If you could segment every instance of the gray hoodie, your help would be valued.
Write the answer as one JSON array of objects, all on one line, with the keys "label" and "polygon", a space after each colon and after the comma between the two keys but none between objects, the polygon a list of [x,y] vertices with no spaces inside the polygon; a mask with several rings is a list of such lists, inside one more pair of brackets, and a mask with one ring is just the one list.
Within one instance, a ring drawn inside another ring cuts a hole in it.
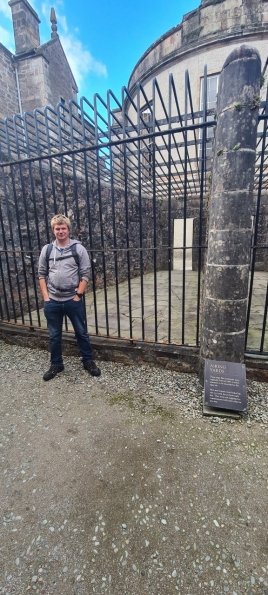
[{"label": "gray hoodie", "polygon": [[[78,287],[80,280],[89,280],[90,270],[90,262],[88,254],[86,250],[78,240],[70,240],[69,245],[63,249],[58,248],[54,240],[53,247],[49,259],[49,270],[46,256],[48,244],[43,247],[39,258],[38,275],[39,279],[46,279],[49,297],[58,301],[66,301],[73,298]],[[75,260],[72,255],[71,248],[72,244],[76,244],[76,250],[79,260],[79,270]]]}]

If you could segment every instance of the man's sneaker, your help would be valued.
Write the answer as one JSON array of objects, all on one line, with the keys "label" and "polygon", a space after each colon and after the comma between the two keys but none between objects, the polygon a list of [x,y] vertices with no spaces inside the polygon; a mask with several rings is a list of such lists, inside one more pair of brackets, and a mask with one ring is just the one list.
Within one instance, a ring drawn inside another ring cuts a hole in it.
[{"label": "man's sneaker", "polygon": [[92,376],[96,376],[96,377],[101,375],[101,371],[97,366],[94,361],[83,362],[84,369],[88,371]]},{"label": "man's sneaker", "polygon": [[44,374],[43,379],[43,380],[47,381],[54,378],[56,375],[64,370],[64,366],[62,365],[60,366],[51,366],[49,370]]}]

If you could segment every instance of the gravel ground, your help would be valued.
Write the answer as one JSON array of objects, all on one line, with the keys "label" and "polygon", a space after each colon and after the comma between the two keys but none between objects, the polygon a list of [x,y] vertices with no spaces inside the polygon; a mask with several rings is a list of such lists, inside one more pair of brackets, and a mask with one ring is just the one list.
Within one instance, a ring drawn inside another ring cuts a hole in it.
[{"label": "gravel ground", "polygon": [[98,380],[85,373],[78,358],[65,357],[65,372],[46,384],[41,378],[48,365],[48,353],[0,343],[1,429],[0,441],[1,477],[0,595],[42,594],[77,595],[105,594],[116,595],[196,595],[201,593],[207,595],[268,595],[267,483],[268,385],[247,381],[248,412],[238,420],[202,416],[202,389],[196,376],[177,373],[149,366],[137,367],[99,361],[102,373]]}]

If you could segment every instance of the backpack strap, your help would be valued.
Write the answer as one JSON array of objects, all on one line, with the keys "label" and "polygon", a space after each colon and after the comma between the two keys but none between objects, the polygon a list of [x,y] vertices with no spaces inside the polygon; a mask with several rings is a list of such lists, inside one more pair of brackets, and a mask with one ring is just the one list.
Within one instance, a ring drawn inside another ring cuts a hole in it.
[{"label": "backpack strap", "polygon": [[[77,253],[77,244],[72,244],[71,247],[71,255],[66,256],[64,257],[60,257],[61,259],[64,258],[68,258],[72,256],[74,259],[78,268],[79,280],[80,278],[80,264],[79,257]],[[53,248],[53,244],[52,243],[47,245],[46,252],[47,272],[47,276],[49,272],[49,264],[50,256],[52,252]],[[56,261],[60,259],[56,258]]]},{"label": "backpack strap", "polygon": [[49,261],[50,255],[52,251],[53,247],[53,244],[48,244],[46,248],[46,255],[47,271],[47,276],[49,272]]},{"label": "backpack strap", "polygon": [[72,243],[71,248],[72,255],[77,265],[78,269],[80,269],[80,262],[79,257],[77,251],[77,244],[73,244]]}]

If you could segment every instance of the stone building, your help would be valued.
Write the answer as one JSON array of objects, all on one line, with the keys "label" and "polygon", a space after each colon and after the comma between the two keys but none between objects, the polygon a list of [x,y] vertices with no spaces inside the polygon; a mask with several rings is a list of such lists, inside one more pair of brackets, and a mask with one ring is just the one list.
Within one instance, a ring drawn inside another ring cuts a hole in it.
[{"label": "stone building", "polygon": [[13,117],[14,114],[22,114],[26,112],[31,112],[36,108],[43,109],[48,105],[55,109],[58,103],[67,103],[71,99],[77,100],[78,88],[57,33],[56,17],[54,9],[51,9],[51,18],[52,28],[51,39],[47,42],[40,45],[39,25],[40,21],[37,14],[27,0],[9,0],[12,15],[15,43],[15,54],[11,53],[4,45],[0,43],[0,118]]},{"label": "stone building", "polygon": [[[243,257],[243,290],[248,288],[249,254],[253,254],[252,267],[266,273],[268,267],[267,252],[268,207],[267,184],[259,185],[267,174],[265,156],[266,116],[259,118],[260,84],[266,76],[268,21],[268,0],[203,0],[199,8],[184,17],[183,22],[159,39],[142,57],[131,75],[128,93],[124,92],[123,109],[107,111],[108,130],[95,129],[94,124],[98,119],[95,103],[85,121],[82,107],[76,115],[75,133],[57,118],[50,137],[40,133],[42,144],[31,138],[28,143],[28,119],[24,119],[24,129],[18,116],[9,127],[1,120],[3,134],[0,138],[0,157],[2,173],[0,184],[0,245],[2,287],[0,291],[0,318],[14,320],[28,310],[32,327],[31,310],[37,311],[41,298],[36,289],[36,268],[41,246],[50,240],[49,218],[56,212],[65,212],[72,218],[74,235],[80,238],[92,256],[93,288],[104,288],[105,296],[107,286],[128,280],[129,303],[131,308],[131,279],[139,275],[142,321],[144,300],[151,290],[142,282],[144,274],[154,272],[154,308],[150,309],[150,317],[155,329],[155,342],[160,338],[161,304],[156,317],[158,271],[168,271],[167,296],[170,314],[168,339],[171,343],[171,316],[178,318],[179,305],[174,306],[173,295],[182,303],[181,321],[183,334],[174,341],[189,345],[184,326],[186,301],[192,298],[192,287],[187,287],[185,269],[198,270],[195,306],[191,307],[191,320],[196,326],[195,338],[189,342],[198,346],[202,304],[202,281],[205,277],[210,227],[209,207],[213,204],[217,219],[217,204],[223,205],[229,218],[224,228],[225,240],[219,239],[220,260],[208,261],[212,265],[232,267],[227,251],[231,248],[237,272]],[[54,56],[61,46],[57,36],[55,15],[52,10],[52,40],[40,48],[37,16],[25,0],[10,0],[11,7],[27,6],[29,21],[28,26],[20,36],[21,19],[14,16],[14,29],[18,31],[15,46],[22,51],[10,59],[9,65],[42,64],[47,71],[47,78],[43,78],[44,102],[40,100],[41,106],[58,103],[63,86],[46,87],[44,83],[58,77]],[[220,81],[220,88],[231,91],[231,98],[219,112],[215,127],[214,114],[220,72],[231,51],[235,71],[231,68],[225,87]],[[224,195],[221,203],[213,195],[215,171],[224,171],[227,190],[220,183],[215,184]],[[201,111],[205,63],[208,70],[208,106],[212,112]],[[189,69],[193,106],[185,101],[185,72]],[[263,134],[259,133],[263,148],[260,168],[260,147],[255,162],[257,123],[263,126]],[[212,143],[213,127],[216,137],[213,169],[207,156]],[[233,290],[227,277],[214,283],[215,288]],[[179,101],[171,105],[169,98],[171,76]],[[180,269],[179,285],[172,289],[172,269]],[[127,338],[133,337],[131,311],[127,328]],[[241,251],[237,237],[245,232],[246,240]],[[241,279],[237,279],[235,301],[239,302]],[[248,56],[254,55],[258,65],[254,70]],[[225,112],[233,118],[222,123],[221,114]],[[106,313],[106,331],[109,336],[108,303]],[[39,69],[28,82],[30,90]],[[244,158],[250,153],[250,168]],[[116,297],[119,318],[119,291]],[[239,309],[228,305],[235,314]],[[72,91],[73,79],[68,69]],[[67,139],[63,147],[63,130]],[[241,298],[245,306],[247,294]],[[256,192],[256,180],[261,192]],[[207,116],[214,121],[205,122]],[[259,324],[266,325],[266,318]]]},{"label": "stone building", "polygon": [[[145,133],[150,131],[149,125],[154,126],[153,119],[158,120],[165,117],[162,105],[168,106],[170,94],[169,78],[172,74],[182,115],[191,111],[189,96],[185,108],[185,71],[189,74],[193,112],[201,112],[203,105],[204,67],[207,66],[207,108],[212,111],[207,120],[214,120],[219,78],[225,60],[231,52],[243,44],[252,46],[258,50],[261,58],[263,78],[267,84],[268,46],[268,0],[202,0],[200,6],[184,16],[182,22],[165,33],[151,45],[141,57],[131,73],[127,89],[134,103],[126,101],[126,111],[130,120],[138,123],[139,115],[142,120],[141,128]],[[179,191],[173,200],[174,238],[174,247],[181,246],[184,226],[183,203],[178,200]],[[195,224],[198,211],[194,206],[196,197],[190,197],[188,192],[187,239],[187,245],[191,245],[195,235]],[[150,143],[147,141],[144,152],[144,176],[149,176],[151,169],[150,160],[152,151]],[[212,142],[207,142],[206,153],[208,160],[207,168],[210,169],[210,159],[212,155]],[[170,117],[175,117],[179,114],[174,100],[170,109]],[[157,93],[154,94],[154,81],[155,77],[161,91],[162,101]],[[193,166],[196,170],[200,167],[199,153]],[[266,85],[262,85],[261,99],[265,99]],[[214,131],[212,126],[207,132],[207,137],[213,137]],[[190,156],[195,160],[194,148],[189,148]],[[134,105],[139,105],[139,111],[135,110]],[[200,129],[199,134],[200,144],[202,133]],[[140,83],[144,89],[140,93]],[[193,258],[189,250],[189,259]],[[188,133],[188,141],[192,140]],[[144,121],[149,128],[145,128]]]},{"label": "stone building", "polygon": [[141,57],[131,73],[128,85],[129,92],[135,99],[137,82],[141,82],[148,94],[149,101],[152,81],[155,76],[165,99],[168,92],[168,75],[172,73],[178,90],[184,91],[184,78],[185,70],[189,70],[194,107],[197,111],[202,106],[202,82],[205,64],[207,65],[209,81],[208,90],[208,99],[209,107],[215,106],[219,75],[226,58],[234,49],[242,44],[248,44],[254,46],[260,53],[263,69],[267,67],[268,47],[268,0],[202,0],[199,7],[184,16],[182,22],[164,34],[151,45]]},{"label": "stone building", "polygon": [[[263,75],[266,76],[268,61],[268,0],[201,0],[201,5],[194,10],[184,15],[182,22],[165,33],[151,45],[141,57],[131,73],[128,84],[128,91],[133,100],[133,104],[140,104],[140,112],[144,114],[147,123],[152,114],[154,108],[155,119],[164,117],[160,99],[156,96],[153,103],[153,81],[156,77],[164,103],[168,106],[169,92],[169,74],[173,77],[180,107],[184,107],[185,97],[185,70],[189,73],[193,108],[195,112],[203,108],[203,91],[204,67],[207,66],[207,109],[215,110],[219,76],[227,56],[236,48],[244,44],[251,45],[259,51],[262,64]],[[137,113],[129,101],[128,113],[133,122],[137,117]],[[143,85],[143,94],[139,96],[138,83]],[[265,97],[265,86],[263,85],[261,92],[263,100]],[[174,102],[172,115],[176,114],[176,106]],[[210,135],[214,134],[211,128]]]}]

